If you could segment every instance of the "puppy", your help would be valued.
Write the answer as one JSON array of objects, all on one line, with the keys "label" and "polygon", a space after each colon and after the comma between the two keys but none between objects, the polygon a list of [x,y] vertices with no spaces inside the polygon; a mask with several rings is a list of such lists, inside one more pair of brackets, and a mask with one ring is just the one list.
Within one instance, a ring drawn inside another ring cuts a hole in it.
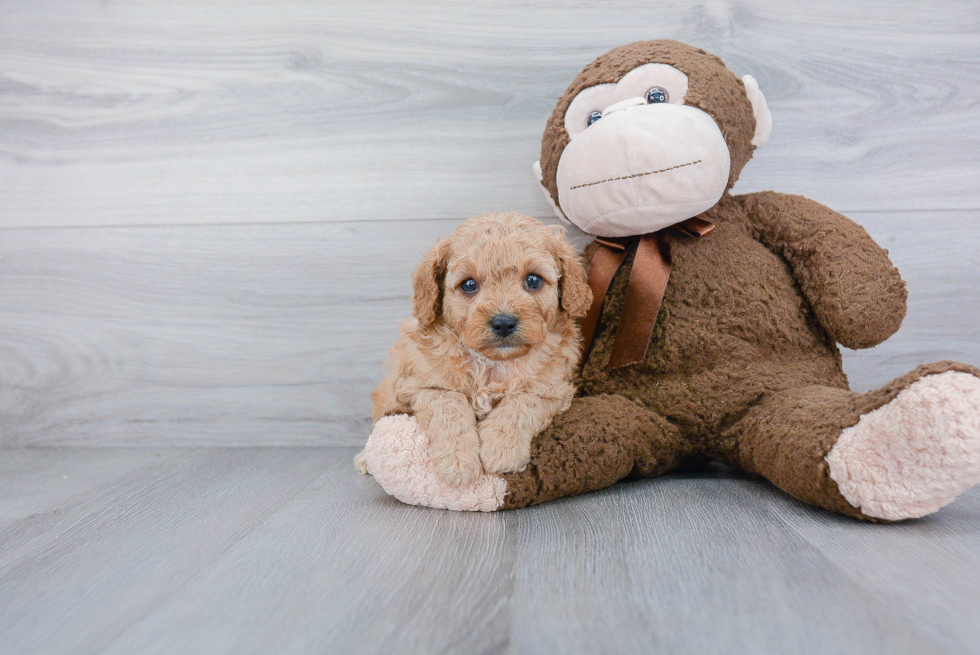
[{"label": "puppy", "polygon": [[[564,230],[516,213],[490,213],[465,221],[449,238],[439,241],[413,273],[413,318],[401,323],[399,337],[390,352],[387,376],[372,394],[374,421],[391,414],[414,414],[430,440],[430,456],[435,472],[450,485],[467,485],[483,474],[521,471],[529,464],[531,439],[549,425],[555,415],[568,408],[575,390],[572,382],[581,354],[581,334],[574,320],[585,315],[593,299],[583,266],[564,236]],[[368,473],[363,450],[354,460],[359,473]]]}]

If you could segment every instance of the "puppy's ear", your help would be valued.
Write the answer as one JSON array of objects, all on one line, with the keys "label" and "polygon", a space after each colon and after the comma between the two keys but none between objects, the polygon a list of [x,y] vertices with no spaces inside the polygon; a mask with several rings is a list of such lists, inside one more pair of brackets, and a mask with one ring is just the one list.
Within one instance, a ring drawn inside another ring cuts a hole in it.
[{"label": "puppy's ear", "polygon": [[434,324],[439,315],[442,296],[443,281],[446,271],[451,243],[448,239],[443,239],[437,243],[413,272],[413,313],[422,328],[427,328]]},{"label": "puppy's ear", "polygon": [[570,244],[564,239],[565,229],[560,226],[550,226],[555,236],[555,255],[560,271],[560,278],[559,287],[561,308],[574,318],[581,318],[585,316],[592,302],[593,296],[587,281],[586,273],[581,261]]}]

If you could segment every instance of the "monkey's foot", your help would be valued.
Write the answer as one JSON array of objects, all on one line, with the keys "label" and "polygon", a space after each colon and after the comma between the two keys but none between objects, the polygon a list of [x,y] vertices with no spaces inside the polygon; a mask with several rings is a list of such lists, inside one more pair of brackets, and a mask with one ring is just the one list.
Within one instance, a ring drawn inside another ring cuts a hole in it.
[{"label": "monkey's foot", "polygon": [[831,476],[846,501],[866,515],[880,519],[897,520],[921,517],[933,513],[952,501],[958,494],[980,482],[980,378],[967,373],[950,371],[919,379],[888,403],[862,416],[857,424],[844,430],[826,458]]},{"label": "monkey's foot", "polygon": [[382,418],[378,421],[366,444],[364,452],[368,469],[385,491],[404,503],[460,511],[495,511],[503,504],[508,482],[495,475],[485,474],[473,483],[459,487],[449,485],[436,474],[432,466],[429,451],[429,440],[414,416],[396,415]]}]

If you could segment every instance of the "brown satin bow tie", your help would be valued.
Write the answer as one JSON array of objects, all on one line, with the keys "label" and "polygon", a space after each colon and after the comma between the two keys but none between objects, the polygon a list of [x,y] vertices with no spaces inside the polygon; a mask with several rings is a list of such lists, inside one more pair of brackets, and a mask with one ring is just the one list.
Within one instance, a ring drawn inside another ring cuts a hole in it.
[{"label": "brown satin bow tie", "polygon": [[675,229],[688,236],[701,237],[715,229],[713,223],[695,217],[659,231],[638,237],[615,238],[596,238],[597,247],[591,262],[588,282],[593,294],[592,305],[580,325],[583,338],[583,362],[590,349],[604,299],[613,278],[634,245],[636,249],[624,304],[609,363],[609,369],[616,369],[643,361],[662,302],[670,274],[671,260],[668,230]]}]

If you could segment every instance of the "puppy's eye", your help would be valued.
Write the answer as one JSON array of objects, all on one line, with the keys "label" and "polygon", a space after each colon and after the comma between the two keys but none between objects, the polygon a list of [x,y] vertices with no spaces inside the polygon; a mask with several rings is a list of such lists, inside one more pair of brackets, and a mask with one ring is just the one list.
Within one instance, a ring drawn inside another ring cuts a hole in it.
[{"label": "puppy's eye", "polygon": [[527,289],[531,290],[535,290],[540,288],[543,281],[541,277],[532,273],[527,275],[524,282]]},{"label": "puppy's eye", "polygon": [[477,283],[471,278],[464,281],[460,284],[460,288],[464,293],[468,294],[472,294],[476,293],[479,288]]},{"label": "puppy's eye", "polygon": [[597,121],[602,118],[602,113],[599,111],[592,111],[587,118],[587,127],[590,126]]},{"label": "puppy's eye", "polygon": [[655,86],[647,91],[646,97],[647,103],[650,104],[663,103],[668,102],[669,96],[666,90],[663,87]]}]

